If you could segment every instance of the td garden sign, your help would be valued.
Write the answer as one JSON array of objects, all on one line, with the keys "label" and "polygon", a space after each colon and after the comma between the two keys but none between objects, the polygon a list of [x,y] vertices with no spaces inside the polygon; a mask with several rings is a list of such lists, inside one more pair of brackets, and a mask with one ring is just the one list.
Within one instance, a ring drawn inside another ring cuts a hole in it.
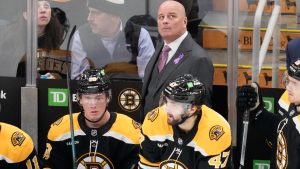
[{"label": "td garden sign", "polygon": [[[132,88],[126,88],[119,93],[118,100],[118,104],[123,111],[130,112],[136,111],[140,107],[141,103],[141,97],[138,91]],[[68,106],[68,90],[63,88],[49,88],[48,91],[48,106],[59,106],[64,107]],[[73,103],[77,101],[76,94],[72,94],[73,98],[72,99]]]}]

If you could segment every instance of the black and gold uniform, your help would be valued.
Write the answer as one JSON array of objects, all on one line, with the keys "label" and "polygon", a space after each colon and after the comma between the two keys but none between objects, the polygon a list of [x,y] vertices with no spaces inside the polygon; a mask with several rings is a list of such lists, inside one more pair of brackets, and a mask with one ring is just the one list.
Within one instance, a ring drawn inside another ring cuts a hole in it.
[{"label": "black and gold uniform", "polygon": [[299,99],[300,69],[300,59],[291,64],[287,68],[288,74],[286,86],[286,90],[281,97],[278,102],[279,106],[278,112],[274,114],[269,112],[265,109],[260,91],[259,85],[256,83],[252,83],[251,86],[247,85],[242,86],[238,91],[237,106],[238,112],[245,112],[245,108],[250,110],[250,118],[249,122],[255,129],[259,133],[264,136],[271,143],[273,150],[272,156],[271,167],[269,168],[286,169],[300,169],[300,113],[299,109],[300,103]]},{"label": "black and gold uniform", "polygon": [[157,168],[164,169],[168,168],[189,169],[206,169],[225,168],[228,166],[229,162],[231,143],[231,131],[228,122],[219,114],[205,105],[202,105],[202,112],[198,117],[196,123],[190,132],[186,133],[182,132],[177,125],[169,125],[167,122],[167,113],[165,112],[163,107],[159,107],[148,113],[142,126],[142,132],[140,158],[139,167],[142,168],[152,169]]},{"label": "black and gold uniform", "polygon": [[297,112],[297,110],[295,104],[291,104],[288,100],[288,94],[286,91],[282,96],[279,101],[280,109],[279,111],[285,112],[282,117],[283,117],[279,124],[277,128],[277,135],[278,133],[277,141],[276,160],[276,164],[277,168],[288,169],[299,169],[300,167],[300,159],[299,161],[300,153],[300,112]]},{"label": "black and gold uniform", "polygon": [[29,135],[20,129],[12,125],[0,122],[0,168],[3,169],[39,169],[40,165],[37,157],[33,142]]},{"label": "black and gold uniform", "polygon": [[276,148],[275,153],[274,151],[275,156],[272,160],[271,167],[272,168],[284,169],[300,169],[300,159],[299,161],[300,153],[300,112],[297,112],[295,104],[291,104],[288,99],[288,93],[286,90],[279,100],[279,110],[278,114],[271,113],[264,109],[257,115],[255,120],[253,123],[258,130],[257,131],[265,135],[267,140],[271,142],[274,148]]},{"label": "black and gold uniform", "polygon": [[[110,113],[111,115],[109,120],[103,127],[94,129],[86,126],[85,119],[82,113],[73,114],[74,128],[74,133],[76,152],[76,168],[85,169],[99,168],[112,169],[129,169],[138,162],[138,157],[140,129],[140,125],[126,115],[115,113]],[[54,169],[72,169],[72,152],[69,115],[66,115],[52,124],[48,134],[47,147],[43,158],[47,166]]]}]

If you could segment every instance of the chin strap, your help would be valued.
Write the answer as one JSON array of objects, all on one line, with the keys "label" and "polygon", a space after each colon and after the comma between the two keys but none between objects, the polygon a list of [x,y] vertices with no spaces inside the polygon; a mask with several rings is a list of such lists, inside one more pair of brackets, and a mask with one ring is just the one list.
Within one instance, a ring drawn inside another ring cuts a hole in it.
[{"label": "chin strap", "polygon": [[192,114],[193,115],[188,116],[185,112],[185,114],[181,115],[181,119],[183,119],[176,124],[177,125],[183,124],[188,118],[189,118],[193,116],[196,116],[200,115],[202,110],[201,109],[199,110],[195,110],[197,111]]}]

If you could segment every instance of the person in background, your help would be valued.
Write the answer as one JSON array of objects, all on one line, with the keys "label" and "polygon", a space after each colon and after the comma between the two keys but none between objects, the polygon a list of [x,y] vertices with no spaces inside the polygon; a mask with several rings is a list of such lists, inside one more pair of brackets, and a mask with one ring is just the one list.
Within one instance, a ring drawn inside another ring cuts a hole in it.
[{"label": "person in background", "polygon": [[75,32],[72,47],[72,70],[71,79],[78,79],[80,74],[87,69],[95,67],[102,67],[110,65],[112,67],[106,67],[107,73],[112,72],[123,73],[121,72],[135,73],[142,77],[144,76],[144,71],[147,63],[154,52],[154,47],[149,33],[143,28],[141,28],[138,41],[138,52],[136,56],[131,53],[132,44],[127,44],[124,32],[124,25],[125,27],[123,16],[127,4],[126,0],[87,0],[87,6],[89,9],[89,14],[87,18],[88,23],[82,26]]},{"label": "person in background", "polygon": [[70,26],[69,20],[65,12],[61,9],[57,7],[52,7],[52,10],[53,14],[58,20],[62,26],[63,32],[64,33],[63,36],[62,41],[63,43],[68,34]]},{"label": "person in background", "polygon": [[34,144],[30,136],[26,133],[20,129],[12,125],[6,123],[0,122],[0,168],[7,169],[39,169],[41,168],[40,161],[38,158]]},{"label": "person in background", "polygon": [[[129,169],[134,168],[138,161],[139,142],[140,130],[140,124],[136,122],[128,116],[114,112],[110,112],[107,108],[112,96],[111,89],[111,83],[104,71],[104,69],[88,69],[82,73],[78,82],[77,95],[78,103],[83,108],[81,112],[73,114],[75,147],[76,151],[76,168],[123,168]],[[43,158],[46,167],[65,169],[73,169],[72,162],[72,146],[70,124],[70,115],[66,115],[61,118],[52,124],[49,130],[45,153]]]},{"label": "person in background", "polygon": [[188,0],[190,1],[182,0],[174,0],[180,3],[184,6],[186,12],[186,16],[188,21],[187,25],[187,29],[188,31],[195,40],[197,42],[199,42],[199,36],[198,34],[199,28],[198,26],[202,18],[199,18],[198,15],[199,9],[198,0]]},{"label": "person in background", "polygon": [[[48,50],[55,50],[60,49],[60,46],[63,42],[64,34],[64,30],[63,25],[61,25],[58,19],[54,14],[51,9],[50,1],[46,0],[39,0],[38,3],[38,11],[37,20],[38,28],[37,26],[38,40],[38,48],[40,48]],[[26,77],[26,56],[24,56],[18,65],[17,76],[18,77]],[[52,74],[47,72],[39,72],[42,74],[46,74],[50,79],[54,79],[56,77]],[[23,13],[25,19],[27,20],[27,12]]]},{"label": "person in background", "polygon": [[259,134],[263,135],[274,150],[272,156],[270,168],[299,169],[300,167],[300,160],[299,162],[300,154],[300,61],[299,59],[288,66],[288,75],[286,83],[286,90],[278,101],[279,109],[277,113],[268,112],[264,107],[259,85],[256,82],[251,85],[245,85],[239,88],[238,87],[237,108],[238,113],[244,113],[247,108],[250,112],[250,118],[249,123]]},{"label": "person in background", "polygon": [[300,59],[300,50],[299,46],[300,42],[300,37],[296,37],[298,38],[295,38],[291,40],[287,43],[286,50],[286,65],[287,67],[294,62],[299,59]]},{"label": "person in background", "polygon": [[219,114],[205,105],[204,101],[206,90],[203,84],[197,79],[190,74],[184,74],[169,83],[163,92],[161,106],[149,112],[146,117],[142,125],[142,132],[139,168],[143,169],[154,168],[170,168],[205,169],[226,168],[230,165],[231,133],[230,124]]},{"label": "person in background", "polygon": [[205,86],[206,90],[206,94],[205,101],[206,105],[211,106],[212,87],[214,70],[212,62],[203,48],[202,48],[195,42],[187,31],[187,19],[183,5],[176,1],[172,0],[167,0],[160,5],[157,16],[158,28],[159,33],[164,42],[157,46],[157,49],[147,65],[143,81],[144,81],[142,89],[141,114],[141,120],[142,122],[146,114],[146,113],[157,107],[159,104],[159,97],[163,90],[168,84],[168,82],[172,80],[179,75],[182,74],[188,73],[199,79]]}]

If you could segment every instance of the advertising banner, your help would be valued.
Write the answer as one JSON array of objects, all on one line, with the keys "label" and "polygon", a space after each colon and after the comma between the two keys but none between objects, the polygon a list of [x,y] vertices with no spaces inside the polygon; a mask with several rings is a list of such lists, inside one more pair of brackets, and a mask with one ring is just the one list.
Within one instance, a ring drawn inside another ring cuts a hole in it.
[{"label": "advertising banner", "polygon": [[0,77],[0,121],[3,122],[9,123],[19,127],[21,126],[21,87],[25,85],[25,79],[21,78],[5,77]]}]

